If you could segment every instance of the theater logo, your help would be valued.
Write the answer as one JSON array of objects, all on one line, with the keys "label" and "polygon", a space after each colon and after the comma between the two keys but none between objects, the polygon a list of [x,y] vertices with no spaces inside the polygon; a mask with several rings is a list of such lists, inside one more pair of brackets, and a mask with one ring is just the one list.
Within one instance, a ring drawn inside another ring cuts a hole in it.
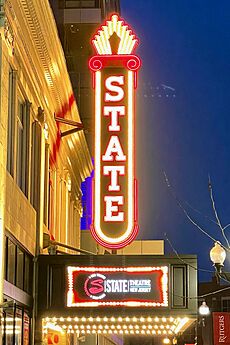
[{"label": "theater logo", "polygon": [[160,307],[168,305],[168,266],[161,266],[159,267],[74,267],[68,267],[67,272],[68,276],[67,280],[68,284],[67,301],[67,307],[90,306],[94,307],[97,306],[143,306]]},{"label": "theater logo", "polygon": [[151,292],[151,280],[149,279],[145,280],[145,279],[140,280],[136,279],[107,279],[105,275],[98,273],[94,273],[86,279],[84,288],[87,295],[91,298],[96,300],[106,298],[106,293],[115,294],[120,293],[124,293],[124,294],[132,292],[139,293],[147,293]]}]

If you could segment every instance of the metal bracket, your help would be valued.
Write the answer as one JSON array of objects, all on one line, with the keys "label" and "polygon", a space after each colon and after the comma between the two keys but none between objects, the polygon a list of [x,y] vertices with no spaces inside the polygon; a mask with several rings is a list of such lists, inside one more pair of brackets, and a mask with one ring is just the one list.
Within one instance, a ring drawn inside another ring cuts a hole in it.
[{"label": "metal bracket", "polygon": [[84,129],[83,124],[69,119],[61,118],[63,117],[57,117],[54,113],[54,118],[56,122],[63,123],[67,125],[75,127],[75,128],[62,132],[61,133],[61,137],[66,137],[64,136],[70,135],[77,132],[82,130]]}]

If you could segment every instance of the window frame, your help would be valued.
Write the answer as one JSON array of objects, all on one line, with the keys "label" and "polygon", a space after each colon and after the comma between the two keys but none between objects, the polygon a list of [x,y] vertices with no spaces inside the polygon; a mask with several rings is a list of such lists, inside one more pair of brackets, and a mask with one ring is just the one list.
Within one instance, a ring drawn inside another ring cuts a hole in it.
[{"label": "window frame", "polygon": [[[224,312],[230,312],[230,296],[225,296],[221,297],[221,310]],[[228,302],[227,310],[224,310],[224,302],[228,301],[226,302]]]},{"label": "window frame", "polygon": [[26,97],[25,98],[19,86],[18,90],[16,120],[16,183],[27,198],[29,197],[29,188],[30,180],[29,182],[30,170],[30,163],[29,165],[30,157],[30,146],[31,120],[31,116],[30,112],[31,104]]},{"label": "window frame", "polygon": [[[33,276],[33,255],[32,255],[15,239],[13,235],[6,230],[5,237],[5,253],[6,257],[5,264],[5,280],[11,284],[15,286],[21,290],[31,295],[32,293],[32,289],[33,283],[34,282],[29,279]],[[8,263],[9,265],[8,259],[9,245],[8,247],[9,240],[15,247],[15,251],[14,270],[14,283],[8,280]],[[18,249],[22,251],[23,253],[23,288],[19,287],[17,284],[17,255]],[[29,267],[28,272],[28,277],[26,277],[26,258],[28,258]],[[28,279],[28,287],[27,289],[26,283],[26,279]]]},{"label": "window frame", "polygon": [[16,121],[16,100],[17,82],[16,77],[17,79],[17,71],[12,68],[14,67],[10,66],[9,65],[8,82],[8,118],[7,139],[7,157],[6,168],[10,175],[14,178],[15,172],[15,141]]}]

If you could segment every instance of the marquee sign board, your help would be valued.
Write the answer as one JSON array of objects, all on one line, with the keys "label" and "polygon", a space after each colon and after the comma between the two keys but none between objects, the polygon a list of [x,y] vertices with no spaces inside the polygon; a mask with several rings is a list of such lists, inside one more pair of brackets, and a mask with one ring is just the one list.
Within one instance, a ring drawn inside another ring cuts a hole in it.
[{"label": "marquee sign board", "polygon": [[67,269],[68,275],[67,307],[110,307],[114,306],[123,307],[168,307],[168,266],[152,267],[76,267],[70,266]]},{"label": "marquee sign board", "polygon": [[135,89],[137,85],[137,71],[140,66],[140,59],[131,53],[137,43],[136,37],[124,22],[116,15],[112,15],[111,19],[98,31],[93,40],[94,46],[98,54],[90,59],[89,66],[93,74],[93,84],[95,91],[95,161],[93,217],[91,232],[97,242],[103,246],[112,249],[117,249],[126,246],[136,237],[138,229],[137,220],[137,210],[136,206],[137,188],[134,172],[134,126],[135,122],[134,105]]}]

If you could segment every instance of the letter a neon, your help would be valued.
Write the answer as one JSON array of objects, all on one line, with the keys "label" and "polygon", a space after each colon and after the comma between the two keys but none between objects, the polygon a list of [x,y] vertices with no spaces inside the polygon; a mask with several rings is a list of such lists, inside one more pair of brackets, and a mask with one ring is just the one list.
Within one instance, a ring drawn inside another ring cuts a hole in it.
[{"label": "letter a neon", "polygon": [[126,157],[123,152],[118,136],[111,136],[110,140],[105,153],[102,157],[102,160],[105,161],[114,161],[114,155],[112,154],[116,154],[115,159],[117,161],[126,161]]}]

